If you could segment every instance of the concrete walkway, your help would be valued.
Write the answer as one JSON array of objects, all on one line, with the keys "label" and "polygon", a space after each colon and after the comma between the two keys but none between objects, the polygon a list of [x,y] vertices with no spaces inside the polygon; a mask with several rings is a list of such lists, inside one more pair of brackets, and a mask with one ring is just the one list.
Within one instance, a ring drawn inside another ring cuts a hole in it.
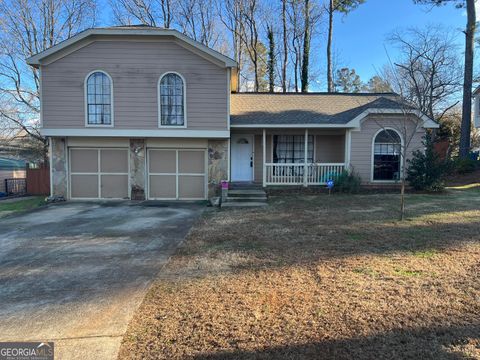
[{"label": "concrete walkway", "polygon": [[193,223],[204,207],[198,205],[174,205],[164,207],[146,203],[140,204],[122,203],[67,203],[55,205],[22,215],[0,220],[0,341],[55,341],[55,359],[115,359],[122,337],[133,314],[140,304],[151,282],[188,232]]}]

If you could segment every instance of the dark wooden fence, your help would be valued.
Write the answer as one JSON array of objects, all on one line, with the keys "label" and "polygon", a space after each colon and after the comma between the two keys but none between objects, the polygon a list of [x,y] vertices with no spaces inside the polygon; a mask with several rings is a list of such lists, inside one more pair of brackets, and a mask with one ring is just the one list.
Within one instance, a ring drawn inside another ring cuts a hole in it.
[{"label": "dark wooden fence", "polygon": [[26,190],[27,194],[32,195],[50,195],[50,176],[49,169],[48,165],[43,165],[38,168],[31,169],[27,167],[26,174]]}]

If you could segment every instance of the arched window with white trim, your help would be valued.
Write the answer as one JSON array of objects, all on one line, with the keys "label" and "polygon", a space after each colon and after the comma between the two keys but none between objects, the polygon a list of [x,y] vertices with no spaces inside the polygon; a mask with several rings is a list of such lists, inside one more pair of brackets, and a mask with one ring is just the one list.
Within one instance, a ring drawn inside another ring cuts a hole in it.
[{"label": "arched window with white trim", "polygon": [[159,84],[160,124],[160,126],[185,126],[185,83],[183,77],[176,73],[171,72],[163,75],[160,79]]},{"label": "arched window with white trim", "polygon": [[112,81],[109,75],[102,71],[94,71],[87,76],[85,90],[86,88],[86,121],[87,125],[112,126],[113,124],[113,96]]},{"label": "arched window with white trim", "polygon": [[401,163],[401,152],[402,142],[400,134],[396,131],[392,129],[385,129],[378,132],[374,139],[373,154],[373,181],[394,181],[400,179]]}]

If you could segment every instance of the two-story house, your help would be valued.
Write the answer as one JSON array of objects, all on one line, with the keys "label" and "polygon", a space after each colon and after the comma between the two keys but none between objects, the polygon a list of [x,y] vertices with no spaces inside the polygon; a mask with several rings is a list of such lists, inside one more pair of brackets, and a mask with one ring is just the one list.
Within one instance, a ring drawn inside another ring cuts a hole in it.
[{"label": "two-story house", "polygon": [[394,94],[282,94],[234,93],[237,71],[235,61],[173,30],[149,27],[134,26],[89,29],[27,60],[30,65],[41,70],[41,113],[42,133],[50,139],[51,193],[70,199],[206,199],[214,194],[221,180],[261,183],[265,186],[278,185],[320,185],[345,169],[353,169],[360,174],[365,184],[387,184],[398,180],[401,172],[401,157],[420,147],[425,128],[439,127],[436,123],[402,101]]}]

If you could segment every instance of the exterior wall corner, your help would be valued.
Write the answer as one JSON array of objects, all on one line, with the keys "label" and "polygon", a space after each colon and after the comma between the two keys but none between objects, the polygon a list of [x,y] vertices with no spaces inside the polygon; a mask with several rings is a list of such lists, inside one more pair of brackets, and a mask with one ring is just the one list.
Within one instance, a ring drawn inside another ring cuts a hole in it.
[{"label": "exterior wall corner", "polygon": [[145,188],[147,172],[146,165],[146,156],[145,139],[130,139],[129,153],[130,161],[130,168],[129,172],[130,182],[130,200],[146,200]]},{"label": "exterior wall corner", "polygon": [[228,162],[229,152],[228,139],[217,140],[213,140],[209,139],[208,142],[208,198],[220,195],[220,181],[228,179]]},{"label": "exterior wall corner", "polygon": [[50,137],[51,151],[51,162],[50,166],[51,176],[51,196],[63,196],[66,200],[68,197],[68,164],[67,166],[68,156],[66,138]]}]

